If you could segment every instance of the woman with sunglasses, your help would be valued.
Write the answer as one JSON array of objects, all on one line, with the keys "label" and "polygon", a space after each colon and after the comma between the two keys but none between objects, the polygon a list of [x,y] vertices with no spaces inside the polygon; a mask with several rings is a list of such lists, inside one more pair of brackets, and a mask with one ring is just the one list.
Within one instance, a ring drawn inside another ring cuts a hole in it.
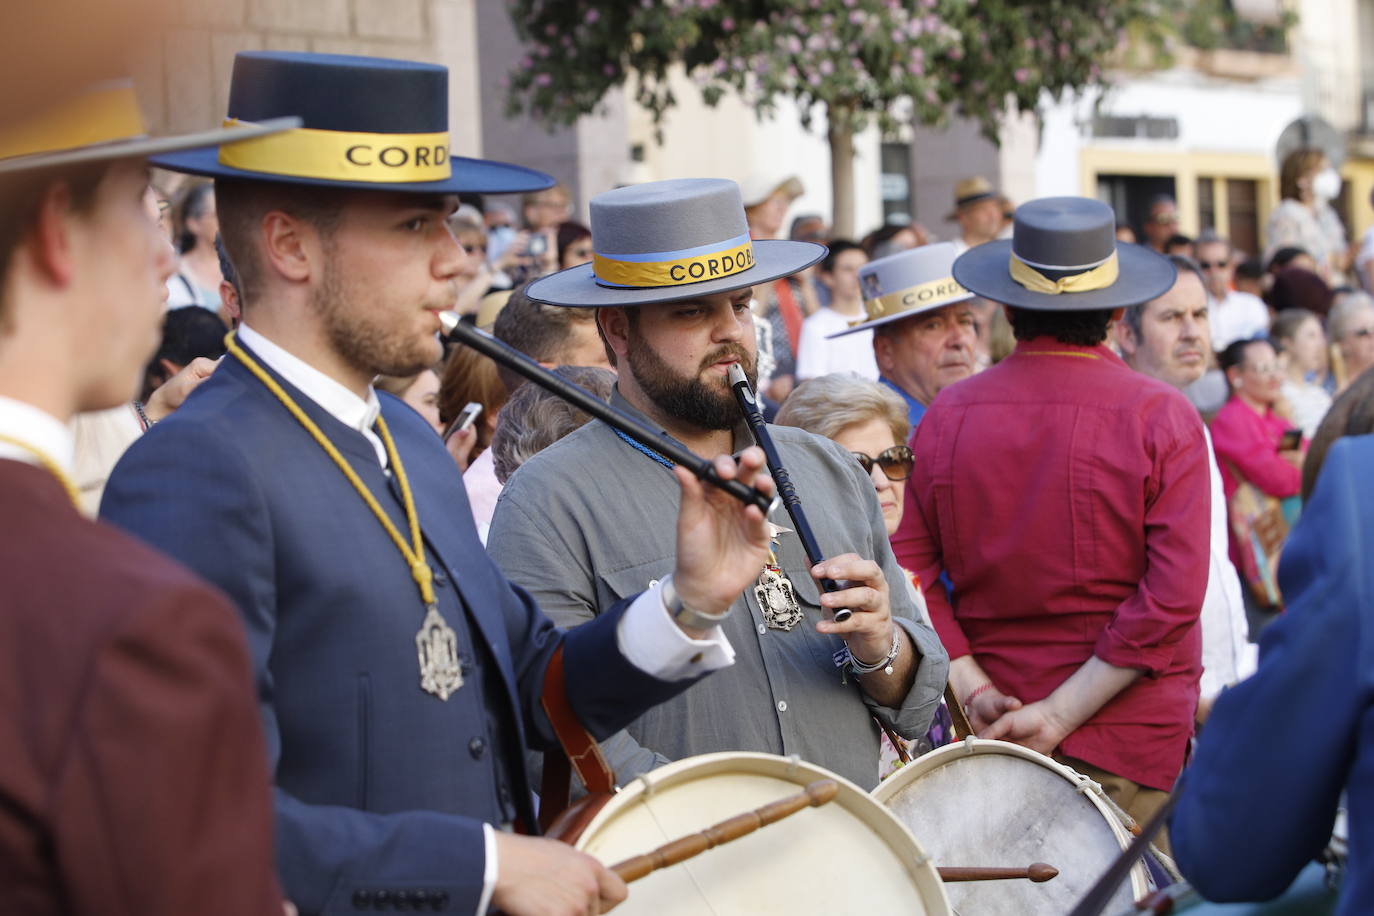
[{"label": "woman with sunglasses", "polygon": [[[798,427],[833,440],[852,453],[874,484],[889,538],[896,530],[902,517],[906,484],[913,469],[913,451],[905,444],[911,431],[906,402],[891,388],[850,373],[835,373],[805,380],[786,399],[773,422],[777,425]],[[904,744],[900,750],[885,737],[879,778],[886,778],[899,766],[898,757],[908,751],[912,757],[948,743],[952,738],[949,714],[942,701],[926,737]],[[918,580],[907,570],[919,612],[929,622],[925,601]]]}]

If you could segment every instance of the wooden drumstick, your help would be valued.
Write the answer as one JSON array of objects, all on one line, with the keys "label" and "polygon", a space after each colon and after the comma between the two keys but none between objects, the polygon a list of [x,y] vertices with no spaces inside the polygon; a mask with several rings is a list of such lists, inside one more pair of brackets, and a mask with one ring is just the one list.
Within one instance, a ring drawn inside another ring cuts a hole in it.
[{"label": "wooden drumstick", "polygon": [[1041,883],[1051,880],[1059,874],[1059,869],[1045,863],[1032,863],[1028,868],[970,867],[937,867],[942,882],[960,882],[993,880],[1026,879],[1036,883]]},{"label": "wooden drumstick", "polygon": [[680,863],[716,846],[733,841],[809,807],[818,807],[835,799],[839,786],[833,779],[821,779],[810,784],[801,792],[718,823],[702,831],[669,842],[648,853],[630,858],[616,864],[611,868],[627,883],[640,879],[659,869]]}]

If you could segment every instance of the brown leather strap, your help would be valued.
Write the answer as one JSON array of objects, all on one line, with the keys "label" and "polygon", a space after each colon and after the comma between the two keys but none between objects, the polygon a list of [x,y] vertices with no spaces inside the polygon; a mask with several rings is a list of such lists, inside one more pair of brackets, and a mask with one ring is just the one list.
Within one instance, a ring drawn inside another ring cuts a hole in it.
[{"label": "brown leather strap", "polygon": [[944,692],[944,697],[950,716],[955,737],[961,740],[974,734],[973,729],[965,711],[955,695],[951,685],[947,682]]},{"label": "brown leather strap", "polygon": [[563,648],[560,643],[552,657],[546,671],[541,701],[562,749],[545,752],[541,792],[539,820],[541,828],[547,829],[569,805],[571,772],[575,770],[589,793],[611,793],[614,785],[614,774],[607,764],[596,742],[579,722],[567,698]]}]

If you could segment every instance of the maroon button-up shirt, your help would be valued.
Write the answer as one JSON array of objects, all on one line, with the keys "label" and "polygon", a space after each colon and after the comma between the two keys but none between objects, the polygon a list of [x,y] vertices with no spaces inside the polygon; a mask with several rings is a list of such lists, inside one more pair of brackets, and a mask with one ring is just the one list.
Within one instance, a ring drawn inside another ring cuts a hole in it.
[{"label": "maroon button-up shirt", "polygon": [[[1004,362],[940,392],[912,437],[917,464],[906,491],[903,522],[892,540],[898,560],[924,582],[931,617],[952,659],[972,653],[1000,690],[1027,703],[1044,699],[1093,655],[1113,665],[1146,672],[1062,742],[1061,751],[1147,786],[1168,790],[1181,770],[1195,715],[1201,666],[1198,619],[1208,577],[1210,491],[1208,462],[1202,424],[1196,410],[1174,389],[1131,370],[1107,348],[1073,346],[1042,338],[1021,343]],[[939,579],[943,571],[954,585],[953,605]]]}]

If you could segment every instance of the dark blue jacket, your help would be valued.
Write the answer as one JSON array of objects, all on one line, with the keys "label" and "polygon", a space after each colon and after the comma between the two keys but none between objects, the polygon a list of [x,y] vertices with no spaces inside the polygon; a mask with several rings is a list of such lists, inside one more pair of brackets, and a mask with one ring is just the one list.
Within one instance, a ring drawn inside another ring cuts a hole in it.
[{"label": "dark blue jacket", "polygon": [[[276,790],[278,865],[287,895],[305,913],[353,911],[355,903],[395,902],[472,913],[483,889],[483,822],[534,821],[531,792],[520,760],[523,747],[548,748],[554,737],[539,704],[545,669],[557,645],[563,641],[570,701],[583,724],[599,738],[619,730],[643,711],[690,685],[656,680],[630,665],[617,648],[615,627],[628,602],[606,617],[567,634],[555,627],[522,591],[506,582],[478,541],[460,476],[431,426],[401,401],[382,394],[382,408],[414,493],[442,614],[456,631],[466,684],[445,702],[421,690],[415,640],[426,610],[402,555],[345,477],[310,435],[242,364],[230,356],[176,414],[152,429],[120,460],[105,491],[101,515],[191,567],[232,597],[246,624]],[[353,467],[403,534],[408,529],[395,481],[384,473],[369,442],[278,378]]]},{"label": "dark blue jacket", "polygon": [[1340,439],[1330,449],[1313,494],[1283,551],[1279,582],[1289,610],[1262,635],[1259,672],[1219,697],[1179,789],[1181,796],[1171,821],[1171,843],[1183,875],[1208,899],[1220,901],[1265,900],[1278,896],[1329,840],[1341,791],[1348,790],[1350,855],[1338,912],[1345,914],[1374,914],[1374,484],[1374,435]]}]

